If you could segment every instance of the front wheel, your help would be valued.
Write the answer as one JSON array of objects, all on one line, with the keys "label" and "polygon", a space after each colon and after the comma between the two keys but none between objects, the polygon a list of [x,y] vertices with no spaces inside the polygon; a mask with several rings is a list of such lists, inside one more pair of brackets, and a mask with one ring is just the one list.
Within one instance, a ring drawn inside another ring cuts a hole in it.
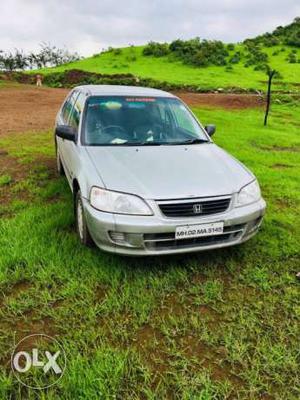
[{"label": "front wheel", "polygon": [[80,190],[78,190],[75,197],[75,209],[76,225],[76,229],[81,243],[85,245],[85,246],[92,247],[94,244],[93,240],[89,232],[86,221],[81,194]]}]

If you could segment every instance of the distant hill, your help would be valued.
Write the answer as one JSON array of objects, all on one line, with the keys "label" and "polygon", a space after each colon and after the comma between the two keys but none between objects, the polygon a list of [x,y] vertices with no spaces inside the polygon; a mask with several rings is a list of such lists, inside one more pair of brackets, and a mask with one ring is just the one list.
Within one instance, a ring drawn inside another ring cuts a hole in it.
[{"label": "distant hill", "polygon": [[271,33],[266,33],[255,38],[251,39],[246,39],[254,42],[262,44],[268,47],[275,45],[280,45],[278,44],[285,45],[295,46],[300,48],[300,17],[296,17],[291,24],[284,26],[279,26]]},{"label": "distant hill", "polygon": [[266,33],[237,44],[226,44],[219,41],[208,41],[197,38],[185,41],[179,39],[169,43],[159,43],[151,42],[144,46],[133,46],[122,48],[111,48],[99,54],[71,63],[52,68],[40,70],[45,73],[76,69],[104,74],[126,74],[130,73],[141,78],[148,78],[180,85],[195,85],[202,89],[219,89],[232,87],[261,89],[265,89],[266,73],[267,68],[275,69],[280,73],[274,83],[279,90],[300,90],[300,18],[296,18],[294,22],[284,27],[278,27],[271,33]]}]

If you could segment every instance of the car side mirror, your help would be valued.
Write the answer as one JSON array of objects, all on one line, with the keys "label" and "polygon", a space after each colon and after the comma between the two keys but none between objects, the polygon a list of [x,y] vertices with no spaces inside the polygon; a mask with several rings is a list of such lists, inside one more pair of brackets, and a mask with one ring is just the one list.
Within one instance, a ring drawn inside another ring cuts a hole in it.
[{"label": "car side mirror", "polygon": [[76,131],[72,126],[64,125],[59,125],[56,127],[55,134],[55,135],[63,139],[69,140],[75,142],[76,140]]},{"label": "car side mirror", "polygon": [[205,129],[207,133],[210,137],[214,134],[216,130],[216,126],[212,124],[208,124],[210,125],[205,126]]}]

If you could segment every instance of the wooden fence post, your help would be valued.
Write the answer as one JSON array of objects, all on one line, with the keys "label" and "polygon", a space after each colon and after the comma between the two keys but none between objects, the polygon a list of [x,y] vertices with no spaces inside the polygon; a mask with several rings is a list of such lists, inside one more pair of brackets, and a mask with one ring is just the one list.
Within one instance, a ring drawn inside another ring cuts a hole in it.
[{"label": "wooden fence post", "polygon": [[267,99],[265,115],[264,122],[264,126],[268,125],[267,124],[267,121],[270,107],[271,99],[271,89],[272,79],[274,76],[276,72],[275,70],[269,70],[267,73],[269,78],[268,80],[268,84]]}]

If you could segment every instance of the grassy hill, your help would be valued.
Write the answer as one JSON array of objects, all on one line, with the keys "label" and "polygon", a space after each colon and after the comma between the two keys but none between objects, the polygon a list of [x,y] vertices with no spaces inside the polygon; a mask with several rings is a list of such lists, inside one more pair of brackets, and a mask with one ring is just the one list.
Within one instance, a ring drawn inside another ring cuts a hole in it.
[{"label": "grassy hill", "polygon": [[[170,44],[154,44],[154,53],[151,45],[141,46],[134,46],[118,49],[111,48],[104,52],[85,59],[53,68],[44,69],[40,71],[46,73],[75,69],[92,72],[106,74],[131,73],[141,78],[150,78],[175,84],[188,85],[196,85],[204,89],[212,89],[233,87],[246,88],[265,89],[266,83],[266,67],[276,69],[280,74],[274,83],[279,90],[299,90],[300,62],[300,38],[298,46],[297,39],[300,34],[300,22],[298,18],[293,23],[285,27],[278,27],[274,32],[265,34],[252,39],[247,39],[242,43],[234,45],[228,45],[215,41],[200,41],[196,39],[188,41],[175,41]],[[181,49],[169,50],[179,43]],[[164,51],[155,52],[155,46],[159,49]],[[216,43],[219,47],[213,47]]]}]

